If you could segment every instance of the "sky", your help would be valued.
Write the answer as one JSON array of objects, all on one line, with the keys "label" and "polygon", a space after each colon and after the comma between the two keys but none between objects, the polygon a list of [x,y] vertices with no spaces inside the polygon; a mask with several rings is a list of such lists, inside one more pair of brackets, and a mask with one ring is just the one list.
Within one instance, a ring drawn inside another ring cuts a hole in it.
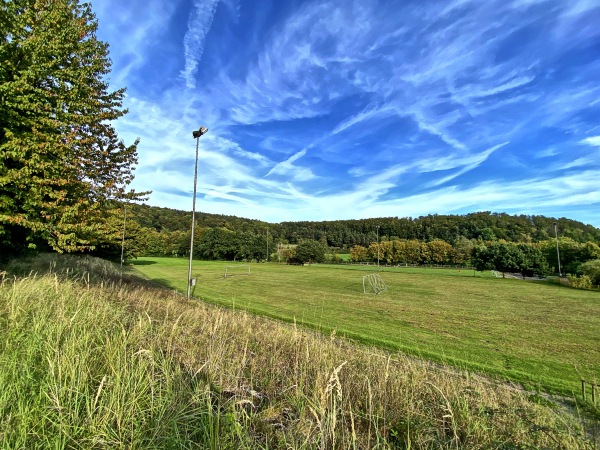
[{"label": "sky", "polygon": [[[600,228],[600,2],[596,0],[460,0],[452,1],[400,0],[96,0],[91,3],[99,23],[98,38],[108,43],[113,68],[109,76],[110,89],[127,88],[124,105],[130,112],[114,124],[126,145],[140,137],[134,189],[153,191],[147,204],[192,211],[195,149],[199,146],[196,210],[275,222],[308,220],[312,221],[382,217],[417,217],[429,214],[464,214],[481,211],[571,218]],[[202,125],[210,130],[196,142],[191,133]]]}]

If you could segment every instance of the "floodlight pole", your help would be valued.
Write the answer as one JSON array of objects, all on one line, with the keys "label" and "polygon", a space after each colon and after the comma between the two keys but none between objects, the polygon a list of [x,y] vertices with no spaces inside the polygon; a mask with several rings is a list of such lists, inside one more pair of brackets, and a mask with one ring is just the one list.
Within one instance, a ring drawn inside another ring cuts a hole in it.
[{"label": "floodlight pole", "polygon": [[557,224],[555,221],[553,224],[554,226],[556,242],[557,256],[558,265],[559,277],[562,277],[562,275],[560,263],[559,244],[557,232]]},{"label": "floodlight pole", "polygon": [[377,267],[379,268],[380,263],[379,262],[380,257],[378,256],[380,255],[379,250],[379,230],[380,226],[378,225],[376,226],[377,236]]},{"label": "floodlight pole", "polygon": [[266,229],[266,251],[267,249],[266,256],[266,262],[268,262],[269,258],[269,249],[268,232],[268,226]]},{"label": "floodlight pole", "polygon": [[190,248],[189,259],[188,278],[187,285],[187,299],[190,299],[192,279],[192,267],[193,249],[194,239],[195,217],[196,196],[197,182],[198,154],[199,138],[209,130],[201,126],[198,131],[193,131],[193,136],[196,140],[195,164],[194,177],[193,200],[192,216],[191,231]]}]

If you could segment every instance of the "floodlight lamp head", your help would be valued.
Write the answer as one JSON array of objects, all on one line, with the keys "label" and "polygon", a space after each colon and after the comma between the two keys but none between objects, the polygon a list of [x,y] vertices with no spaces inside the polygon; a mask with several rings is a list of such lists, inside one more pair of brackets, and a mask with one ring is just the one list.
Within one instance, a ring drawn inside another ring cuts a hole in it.
[{"label": "floodlight lamp head", "polygon": [[205,127],[201,126],[198,130],[193,131],[193,137],[197,139],[198,138],[207,132],[209,130]]}]

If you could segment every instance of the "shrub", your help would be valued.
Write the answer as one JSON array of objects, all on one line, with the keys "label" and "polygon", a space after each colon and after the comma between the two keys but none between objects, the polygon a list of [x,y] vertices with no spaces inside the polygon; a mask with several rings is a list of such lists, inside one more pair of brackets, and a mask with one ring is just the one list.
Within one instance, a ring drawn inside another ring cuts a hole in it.
[{"label": "shrub", "polygon": [[573,287],[579,289],[591,289],[592,287],[592,282],[591,278],[587,275],[583,275],[579,277],[575,275],[568,274],[567,276],[570,284],[572,288]]},{"label": "shrub", "polygon": [[595,260],[591,260],[581,264],[580,269],[583,274],[591,279],[591,283],[596,286],[600,285],[600,258]]}]

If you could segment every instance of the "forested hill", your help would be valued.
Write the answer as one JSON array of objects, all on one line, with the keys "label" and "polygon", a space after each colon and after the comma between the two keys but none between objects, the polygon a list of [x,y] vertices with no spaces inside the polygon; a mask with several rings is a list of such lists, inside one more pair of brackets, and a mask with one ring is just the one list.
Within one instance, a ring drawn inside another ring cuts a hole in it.
[{"label": "forested hill", "polygon": [[[191,224],[191,211],[184,211],[167,208],[150,206],[143,204],[132,204],[128,206],[128,215],[142,227],[153,229],[159,232],[172,232],[176,231],[189,232]],[[257,233],[265,233],[266,227],[271,227],[278,226],[266,222],[232,216],[212,214],[200,212],[196,212],[196,226],[202,228],[224,228],[234,231],[251,231]]]},{"label": "forested hill", "polygon": [[[431,215],[414,218],[400,218],[394,217],[314,222],[284,222],[276,224],[233,216],[211,214],[198,212],[196,218],[196,226],[200,228],[224,228],[232,231],[265,234],[267,227],[273,239],[293,244],[305,239],[313,239],[334,247],[350,247],[357,244],[364,245],[376,241],[378,231],[380,240],[405,239],[415,239],[421,241],[440,239],[452,244],[460,237],[490,241],[502,239],[513,242],[539,242],[554,237],[554,222],[556,222],[559,236],[570,238],[580,243],[591,242],[600,243],[600,229],[593,226],[565,218],[558,219],[544,216],[512,215],[502,213],[480,212],[463,215]],[[141,227],[153,229],[160,233],[178,231],[189,232],[192,212],[142,205],[133,205],[129,208],[130,215]]]}]

